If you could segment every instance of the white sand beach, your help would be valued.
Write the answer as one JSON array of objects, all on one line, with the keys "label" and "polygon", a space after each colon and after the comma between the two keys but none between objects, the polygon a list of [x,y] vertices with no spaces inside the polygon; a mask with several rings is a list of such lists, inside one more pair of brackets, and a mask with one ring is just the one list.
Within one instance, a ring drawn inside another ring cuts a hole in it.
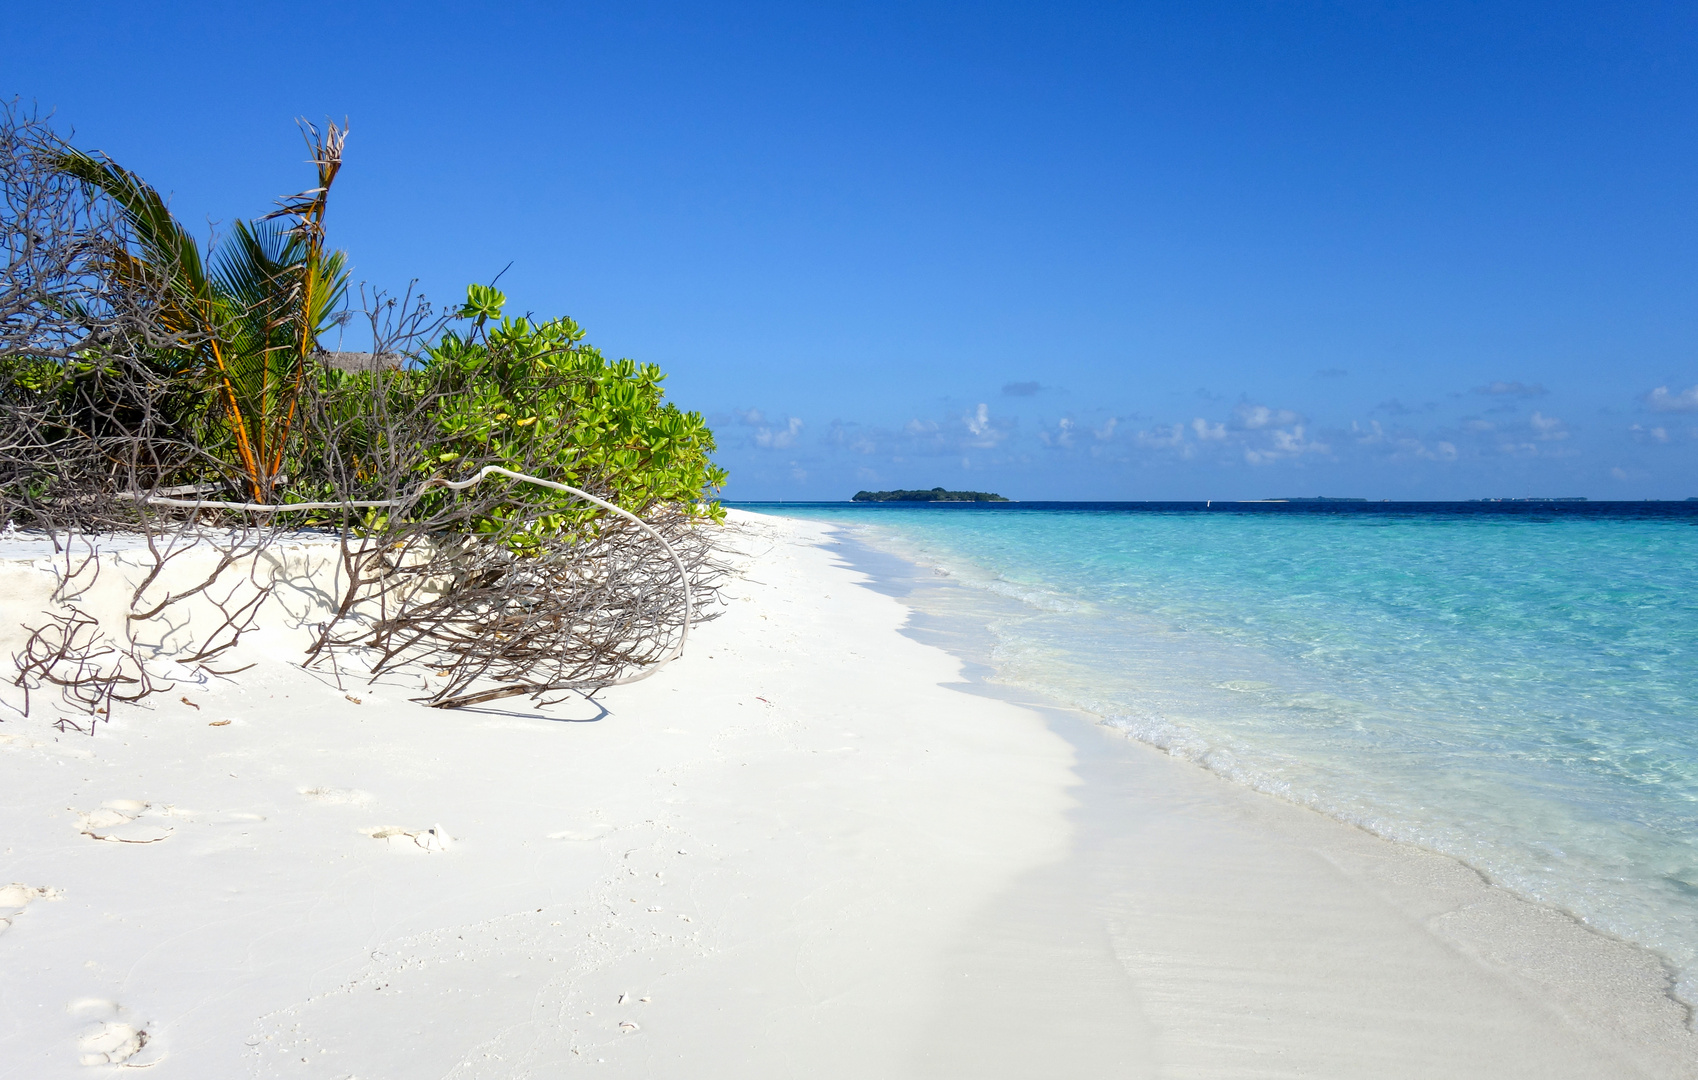
[{"label": "white sand beach", "polygon": [[[452,712],[408,700],[422,675],[369,686],[298,666],[312,601],[302,593],[239,652],[256,667],[120,708],[91,736],[56,731],[52,697],[0,717],[0,1078],[100,1077],[143,1066],[159,1077],[393,1080],[552,1077],[583,1071],[629,1078],[1698,1077],[1698,1042],[1657,958],[1493,887],[1465,867],[1247,790],[1091,722],[969,684],[960,658],[902,633],[909,612],[840,560],[825,526],[734,512],[739,569],[722,616],[698,628],[684,657],[651,679],[539,712],[519,698]],[[11,654],[52,583],[22,550],[0,568],[0,651]]]}]

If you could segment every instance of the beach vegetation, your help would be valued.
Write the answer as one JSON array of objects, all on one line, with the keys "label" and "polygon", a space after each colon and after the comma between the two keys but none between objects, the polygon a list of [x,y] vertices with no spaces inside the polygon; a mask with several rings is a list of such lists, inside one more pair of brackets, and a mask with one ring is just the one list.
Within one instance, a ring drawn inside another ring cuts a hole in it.
[{"label": "beach vegetation", "polygon": [[[705,494],[723,487],[727,475],[709,457],[716,444],[701,413],[684,411],[664,399],[661,368],[627,359],[611,360],[585,340],[585,331],[568,316],[539,322],[502,316],[506,298],[491,288],[472,286],[460,314],[471,321],[464,334],[450,330],[425,351],[424,372],[450,388],[437,420],[449,442],[444,454],[543,472],[566,483],[594,489],[620,505],[640,508],[669,503],[720,521],[724,512]],[[580,521],[593,508],[561,496],[559,511],[538,521],[543,528],[561,528]]]},{"label": "beach vegetation", "polygon": [[[302,126],[315,170],[314,186],[203,244],[182,225],[154,186],[103,155],[82,151],[15,102],[0,109],[0,218],[8,248],[0,282],[0,512],[7,522],[43,529],[68,551],[73,537],[116,531],[141,533],[156,564],[137,590],[116,642],[70,601],[95,560],[66,561],[57,616],[34,628],[19,661],[19,686],[54,686],[91,715],[169,684],[152,677],[133,630],[194,595],[210,599],[218,576],[296,528],[333,533],[341,548],[341,596],[309,648],[309,663],[340,652],[356,656],[373,677],[402,664],[425,666],[442,676],[421,700],[443,706],[606,686],[673,658],[723,573],[704,525],[725,520],[714,494],[726,483],[706,420],[667,401],[659,367],[604,355],[572,318],[515,316],[494,284],[470,285],[463,302],[439,312],[410,288],[399,297],[349,283],[347,256],[327,245],[327,203],[342,165],[347,125]],[[166,563],[199,544],[222,552],[212,579],[187,593],[146,598]],[[271,586],[254,581],[257,598],[215,601],[225,620],[186,662],[202,663],[235,647]],[[370,332],[370,353],[326,353],[320,339],[359,319]]]},{"label": "beach vegetation", "polygon": [[[325,248],[325,220],[330,192],[341,167],[346,127],[302,125],[316,173],[316,186],[283,200],[279,209],[256,220],[238,220],[223,241],[202,246],[172,214],[160,194],[137,175],[107,158],[66,147],[55,158],[60,170],[105,196],[123,217],[128,242],[109,251],[105,268],[116,293],[154,295],[155,346],[138,357],[147,368],[192,392],[208,406],[197,415],[196,440],[214,459],[228,463],[244,496],[259,504],[275,501],[291,441],[299,426],[299,401],[321,335],[342,316],[348,278],[345,253]],[[98,359],[103,350],[96,344],[89,352]]]}]

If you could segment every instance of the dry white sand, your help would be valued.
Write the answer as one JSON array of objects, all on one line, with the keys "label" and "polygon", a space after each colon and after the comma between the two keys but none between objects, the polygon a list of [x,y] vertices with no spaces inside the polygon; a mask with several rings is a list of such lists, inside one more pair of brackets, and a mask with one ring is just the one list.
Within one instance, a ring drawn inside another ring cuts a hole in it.
[{"label": "dry white sand", "polygon": [[[245,651],[257,668],[117,710],[94,737],[56,733],[46,697],[28,717],[0,716],[0,1078],[89,1077],[144,1065],[161,1077],[551,1078],[584,1068],[619,1077],[1698,1077],[1698,1052],[1654,958],[1489,887],[1462,867],[1254,794],[1099,727],[960,688],[962,662],[900,633],[908,613],[836,561],[820,526],[740,515],[751,552],[723,617],[701,628],[687,655],[655,678],[565,707],[432,711],[408,701],[408,684],[346,685],[295,666],[314,599],[300,588]],[[0,566],[0,649],[11,653],[50,582],[27,559]]]}]

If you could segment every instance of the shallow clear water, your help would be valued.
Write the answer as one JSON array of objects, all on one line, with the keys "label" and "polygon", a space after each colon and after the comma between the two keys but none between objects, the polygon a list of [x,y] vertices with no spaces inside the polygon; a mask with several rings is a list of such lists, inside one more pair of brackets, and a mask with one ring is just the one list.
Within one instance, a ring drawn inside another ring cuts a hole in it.
[{"label": "shallow clear water", "polygon": [[750,509],[834,521],[874,544],[944,571],[985,601],[980,612],[994,634],[996,677],[1091,710],[1116,727],[1239,781],[1395,838],[1457,856],[1501,884],[1662,953],[1679,972],[1682,998],[1698,997],[1698,506],[1497,510],[1470,506],[1229,511],[1118,505],[988,508],[762,504]]}]

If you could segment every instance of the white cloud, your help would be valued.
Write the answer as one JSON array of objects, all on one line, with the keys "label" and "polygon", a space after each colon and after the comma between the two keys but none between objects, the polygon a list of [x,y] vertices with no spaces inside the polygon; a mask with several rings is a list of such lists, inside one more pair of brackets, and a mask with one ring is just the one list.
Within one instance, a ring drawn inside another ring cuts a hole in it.
[{"label": "white cloud", "polygon": [[1538,433],[1537,437],[1541,440],[1557,440],[1567,438],[1570,434],[1564,422],[1560,419],[1553,417],[1547,417],[1535,410],[1531,416],[1529,422],[1533,429]]},{"label": "white cloud", "polygon": [[[893,462],[937,456],[955,456],[968,449],[992,449],[1000,446],[1014,434],[1018,427],[1017,419],[992,416],[986,404],[980,404],[971,412],[946,420],[911,418],[898,429],[834,419],[820,441],[829,446],[842,448],[868,456],[887,457]],[[774,430],[774,438],[784,437],[788,432]]]},{"label": "white cloud", "polygon": [[1300,424],[1290,431],[1280,430],[1273,431],[1274,448],[1280,452],[1293,455],[1305,453],[1325,453],[1331,449],[1328,445],[1312,439],[1306,439],[1304,426]]},{"label": "white cloud", "polygon": [[778,449],[788,448],[794,445],[803,427],[803,423],[799,418],[791,417],[783,428],[759,427],[754,434],[756,445],[763,448]]},{"label": "white cloud", "polygon": [[1253,465],[1265,464],[1285,459],[1290,459],[1313,453],[1323,454],[1330,453],[1330,446],[1325,443],[1309,439],[1305,435],[1304,425],[1296,424],[1290,429],[1276,429],[1271,432],[1269,442],[1259,448],[1247,447],[1244,454],[1246,461]]},{"label": "white cloud", "polygon": [[751,436],[754,445],[763,449],[786,449],[795,445],[804,425],[800,418],[790,417],[780,422],[771,422],[759,408],[731,410],[736,426],[754,429]]},{"label": "white cloud", "polygon": [[1234,411],[1238,426],[1248,430],[1257,430],[1274,426],[1287,426],[1300,423],[1303,419],[1300,414],[1287,410],[1275,410],[1263,405],[1240,404]]},{"label": "white cloud", "polygon": [[1057,421],[1056,428],[1053,434],[1046,430],[1039,430],[1038,435],[1039,440],[1046,446],[1059,447],[1070,447],[1074,445],[1074,438],[1076,425],[1072,419],[1064,417]]},{"label": "white cloud", "polygon": [[1405,429],[1387,431],[1379,421],[1370,421],[1366,427],[1353,420],[1350,431],[1357,446],[1375,448],[1375,453],[1384,453],[1392,460],[1412,458],[1437,461],[1455,461],[1459,455],[1454,442],[1440,441],[1431,446]]},{"label": "white cloud", "polygon": [[969,435],[966,445],[981,448],[991,448],[999,444],[1008,434],[1006,427],[998,424],[990,417],[987,404],[979,403],[974,412],[962,418]]},{"label": "white cloud", "polygon": [[[1110,417],[1097,427],[1091,427],[1087,424],[1071,417],[1063,417],[1056,421],[1053,429],[1040,429],[1037,433],[1037,438],[1044,446],[1054,448],[1074,448],[1085,433],[1089,433],[1096,443],[1109,443],[1114,441],[1120,422],[1120,417]],[[1091,446],[1091,453],[1099,456],[1103,448],[1099,446]]]},{"label": "white cloud", "polygon": [[843,447],[860,454],[871,454],[878,450],[877,432],[870,430],[859,424],[833,420],[825,436],[825,440],[828,444]]},{"label": "white cloud", "polygon": [[1185,427],[1181,423],[1171,425],[1158,425],[1151,430],[1138,432],[1134,439],[1138,445],[1155,448],[1169,448],[1181,446],[1184,442]]},{"label": "white cloud", "polygon": [[1677,413],[1698,412],[1698,384],[1683,391],[1673,392],[1666,386],[1658,387],[1643,396],[1642,400],[1652,411]]},{"label": "white cloud", "polygon": [[[1305,417],[1294,411],[1245,402],[1234,408],[1232,416],[1226,421],[1213,421],[1204,417],[1168,424],[1158,424],[1133,434],[1131,442],[1139,448],[1179,460],[1240,460],[1257,465],[1315,455],[1331,454],[1332,448],[1328,443],[1310,435]],[[1099,439],[1104,439],[1109,431],[1097,432]]]}]

